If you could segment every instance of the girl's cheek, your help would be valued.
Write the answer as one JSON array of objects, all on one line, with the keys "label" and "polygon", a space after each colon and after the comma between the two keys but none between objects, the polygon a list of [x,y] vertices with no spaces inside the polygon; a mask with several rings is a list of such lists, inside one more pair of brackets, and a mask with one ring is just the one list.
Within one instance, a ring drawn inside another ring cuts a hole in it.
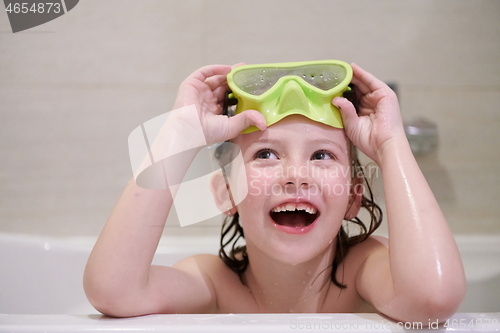
[{"label": "girl's cheek", "polygon": [[350,192],[350,182],[346,180],[342,180],[338,179],[332,181],[331,179],[322,179],[319,186],[322,196],[326,198],[330,198],[347,197]]},{"label": "girl's cheek", "polygon": [[272,168],[262,168],[252,167],[247,169],[248,189],[248,195],[254,197],[268,196],[271,192],[271,189],[275,183],[276,178],[272,175],[274,174]]},{"label": "girl's cheek", "polygon": [[331,197],[348,196],[350,192],[351,182],[350,180],[351,178],[349,169],[344,168],[340,167],[333,167],[335,168],[319,169],[321,170],[316,169],[314,173],[313,183],[316,191],[322,196],[326,198]]},{"label": "girl's cheek", "polygon": [[[300,175],[302,179],[306,179],[309,183],[309,195],[314,196],[331,197],[348,196],[350,193],[350,183],[351,175],[347,168],[331,168],[323,169],[307,168],[307,170],[301,170],[302,173],[307,172]],[[281,185],[280,179],[287,176],[279,165],[273,166],[258,166],[250,164],[246,167],[248,190],[248,196],[255,198],[259,197],[278,196],[284,194],[284,190]]]}]

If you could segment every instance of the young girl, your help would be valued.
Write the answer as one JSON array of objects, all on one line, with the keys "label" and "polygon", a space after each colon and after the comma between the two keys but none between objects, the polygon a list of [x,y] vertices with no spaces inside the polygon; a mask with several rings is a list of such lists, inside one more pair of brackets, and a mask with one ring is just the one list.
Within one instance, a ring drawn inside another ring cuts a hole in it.
[{"label": "young girl", "polygon": [[[227,186],[223,176],[213,180],[213,191],[216,203],[229,219],[223,231],[226,237],[231,229],[244,236],[246,247],[237,249],[228,254],[222,249],[221,256],[198,255],[187,258],[168,268],[151,265],[163,229],[149,226],[164,224],[174,200],[169,190],[142,189],[131,179],[107,222],[89,258],[84,277],[85,292],[93,306],[104,314],[121,317],[161,313],[201,313],[378,312],[395,320],[424,322],[447,319],[456,311],[465,294],[465,279],[459,252],[441,211],[413,156],[405,136],[396,95],[388,86],[353,63],[353,78],[359,104],[358,115],[351,101],[337,96],[331,101],[340,111],[344,128],[335,127],[300,114],[290,114],[270,125],[263,113],[256,110],[247,110],[230,117],[222,114],[222,105],[227,93],[227,75],[233,68],[221,65],[207,66],[194,72],[180,86],[174,109],[194,105],[207,144],[229,141],[239,146],[245,166],[248,194],[239,204],[227,195]],[[368,236],[380,223],[376,205],[363,196],[364,189],[362,175],[356,171],[356,154],[352,144],[378,164],[383,175],[389,238]],[[181,114],[178,118],[169,118],[175,125],[161,137],[161,149],[183,145],[192,135],[191,119]],[[366,233],[350,238],[342,226],[343,221],[361,222],[356,217],[362,205],[372,213],[372,224]],[[176,164],[186,170],[196,152]],[[280,100],[286,101],[301,97],[283,93]],[[251,126],[256,126],[253,132],[240,134]]]}]

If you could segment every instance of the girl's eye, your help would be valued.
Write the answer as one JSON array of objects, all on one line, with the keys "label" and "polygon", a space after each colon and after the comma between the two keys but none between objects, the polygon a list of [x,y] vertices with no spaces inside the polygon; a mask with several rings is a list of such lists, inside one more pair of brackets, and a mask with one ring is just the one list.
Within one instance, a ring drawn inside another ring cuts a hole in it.
[{"label": "girl's eye", "polygon": [[277,155],[271,150],[269,149],[264,149],[259,151],[255,154],[255,158],[258,159],[277,159]]},{"label": "girl's eye", "polygon": [[334,159],[334,155],[329,152],[324,150],[321,150],[316,152],[311,156],[311,160],[321,160]]}]

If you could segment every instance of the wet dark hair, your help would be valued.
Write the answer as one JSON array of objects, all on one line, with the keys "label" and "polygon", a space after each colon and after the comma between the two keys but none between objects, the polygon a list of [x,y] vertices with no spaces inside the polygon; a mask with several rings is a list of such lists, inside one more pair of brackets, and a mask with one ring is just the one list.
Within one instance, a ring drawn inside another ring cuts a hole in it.
[{"label": "wet dark hair", "polygon": [[[360,164],[357,152],[357,148],[348,140],[350,150],[349,155],[351,163],[351,175],[353,186],[360,184],[367,190],[362,194],[361,205],[369,214],[370,218],[370,223],[368,227],[357,216],[349,220],[341,225],[336,238],[335,253],[332,264],[331,279],[334,285],[342,289],[347,287],[343,282],[343,277],[341,283],[337,280],[336,275],[337,269],[347,254],[350,248],[366,240],[380,225],[383,219],[383,214],[381,209],[375,202],[371,188],[364,171],[364,167]],[[228,267],[239,275],[240,280],[244,284],[242,276],[248,266],[249,261],[246,249],[246,245],[239,245],[238,241],[244,238],[244,231],[239,222],[239,215],[237,212],[232,216],[227,216],[222,224],[221,233],[219,256]],[[235,156],[235,151],[223,143],[215,150],[215,156],[221,165],[227,165]],[[358,113],[359,107],[359,102],[355,85],[349,84],[350,90],[343,92],[343,97],[347,98],[354,106]],[[223,106],[223,114],[232,115],[228,111],[232,105],[237,105],[237,100],[233,98],[228,98],[227,93]],[[359,229],[358,233],[350,234],[350,223],[353,224]],[[230,247],[230,253],[226,253],[226,247]],[[354,197],[350,204],[354,204]]]},{"label": "wet dark hair", "polygon": [[[370,223],[368,227],[356,216],[352,219],[347,221],[341,225],[336,238],[335,253],[332,264],[331,280],[337,286],[342,289],[348,287],[343,284],[343,278],[340,283],[336,277],[336,272],[351,247],[366,240],[381,224],[383,217],[381,208],[374,201],[373,194],[364,170],[359,161],[356,147],[350,142],[351,173],[354,186],[364,185],[366,190],[361,199],[361,208],[363,208],[370,214]],[[249,262],[246,246],[237,243],[244,238],[244,231],[239,222],[239,215],[237,212],[232,216],[227,216],[222,224],[221,233],[219,256],[229,268],[239,275],[241,281],[244,283],[242,276],[248,266]],[[234,157],[234,149],[229,149],[223,144],[216,149],[215,156],[222,165],[227,165]],[[352,235],[349,232],[350,227],[349,223],[354,224],[360,231]],[[225,252],[227,247],[229,247],[229,253]],[[354,197],[350,204],[352,205],[354,201]]]}]

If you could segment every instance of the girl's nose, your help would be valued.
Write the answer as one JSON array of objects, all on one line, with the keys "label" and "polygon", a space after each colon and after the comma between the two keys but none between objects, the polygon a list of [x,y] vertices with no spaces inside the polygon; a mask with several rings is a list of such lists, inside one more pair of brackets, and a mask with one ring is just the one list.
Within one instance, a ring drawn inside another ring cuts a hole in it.
[{"label": "girl's nose", "polygon": [[294,186],[298,185],[298,187],[308,187],[309,185],[309,183],[307,182],[301,182],[301,181],[297,179],[296,181],[290,181],[286,182],[285,187]]},{"label": "girl's nose", "polygon": [[311,185],[312,181],[309,168],[307,163],[302,164],[296,163],[292,163],[294,164],[289,164],[285,166],[286,169],[284,170],[282,178],[280,181],[283,187],[298,190],[307,188]]}]

